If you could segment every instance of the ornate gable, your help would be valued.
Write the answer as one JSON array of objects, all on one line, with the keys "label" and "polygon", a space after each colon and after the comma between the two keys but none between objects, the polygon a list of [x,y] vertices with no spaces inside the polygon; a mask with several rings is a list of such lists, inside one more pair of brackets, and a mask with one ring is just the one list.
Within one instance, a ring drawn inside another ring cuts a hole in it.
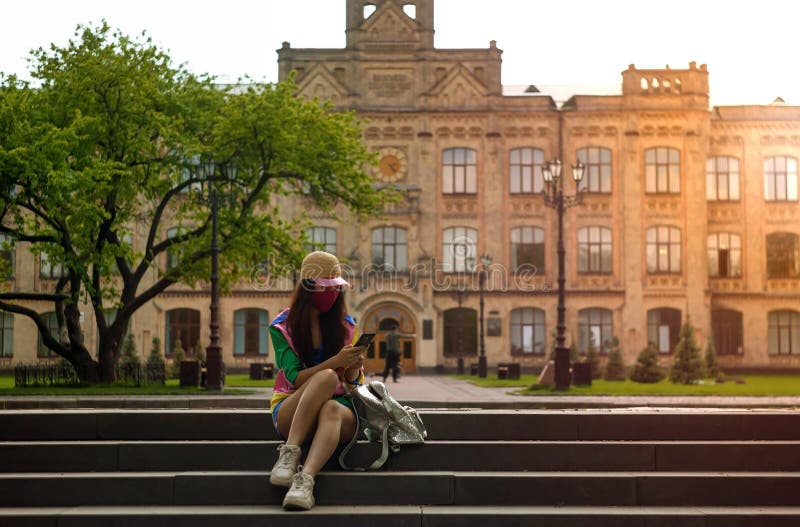
[{"label": "ornate gable", "polygon": [[362,27],[363,34],[362,43],[369,47],[381,47],[388,46],[393,47],[406,44],[415,44],[419,43],[418,26],[416,21],[410,18],[393,3],[386,3],[378,8],[376,12],[365,21]]},{"label": "ornate gable", "polygon": [[461,107],[466,106],[472,107],[485,105],[489,92],[486,86],[462,64],[458,64],[453,68],[438,82],[427,93],[429,103],[436,106],[443,106],[448,107],[457,106]]},{"label": "ornate gable", "polygon": [[298,94],[302,96],[310,99],[315,97],[321,100],[329,100],[335,104],[343,103],[348,93],[348,88],[340,82],[321,64],[316,64],[306,73],[298,86]]}]

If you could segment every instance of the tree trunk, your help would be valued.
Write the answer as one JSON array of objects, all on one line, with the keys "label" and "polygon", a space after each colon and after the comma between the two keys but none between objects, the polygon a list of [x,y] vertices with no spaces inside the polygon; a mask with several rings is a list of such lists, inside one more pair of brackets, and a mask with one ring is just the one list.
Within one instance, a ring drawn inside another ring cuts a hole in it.
[{"label": "tree trunk", "polygon": [[116,381],[116,368],[120,354],[122,345],[123,337],[128,325],[128,321],[119,320],[115,320],[115,322],[103,330],[99,330],[99,349],[98,353],[100,382],[109,383]]}]

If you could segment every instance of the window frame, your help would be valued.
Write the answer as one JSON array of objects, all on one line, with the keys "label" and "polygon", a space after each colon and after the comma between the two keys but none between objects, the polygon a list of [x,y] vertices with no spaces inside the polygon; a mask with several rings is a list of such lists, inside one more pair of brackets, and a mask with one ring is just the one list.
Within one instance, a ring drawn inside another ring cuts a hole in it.
[{"label": "window frame", "polygon": [[[45,324],[48,326],[51,336],[57,340],[59,339],[59,328],[57,315],[55,311],[50,311],[39,314],[45,319]],[[44,344],[41,333],[37,331],[37,337],[38,341],[37,348],[37,353],[36,355],[37,359],[46,358],[53,358],[59,356]]]},{"label": "window frame", "polygon": [[[646,269],[649,274],[682,274],[682,234],[679,228],[669,225],[654,225],[646,229],[645,246],[646,255],[645,259]],[[667,260],[668,264],[666,270],[662,268],[660,255],[662,247],[667,249]],[[654,256],[656,263],[655,270],[651,266],[651,255],[650,250],[654,245]],[[673,269],[675,247],[677,247],[677,255],[678,269]],[[668,237],[667,241],[660,240],[664,228],[667,229]],[[655,232],[656,239],[651,241],[650,236],[650,232]],[[675,233],[677,233],[677,242],[672,239]]]},{"label": "window frame", "polygon": [[[511,310],[509,317],[509,323],[510,331],[509,335],[510,353],[513,356],[544,356],[547,352],[546,323],[546,314],[544,310],[534,307],[519,307]],[[526,335],[525,328],[530,328],[531,347],[531,351],[525,351],[526,345],[525,341]],[[515,348],[515,341],[521,344]]]},{"label": "window frame", "polygon": [[[645,149],[645,190],[646,194],[681,194],[681,154],[680,150],[672,147],[661,146]],[[666,188],[662,187],[661,183],[663,178],[666,178]]]},{"label": "window frame", "polygon": [[[577,236],[578,274],[613,274],[613,232],[609,227],[593,225],[578,228]],[[597,241],[592,241],[592,234],[595,233],[597,237]],[[596,261],[593,265],[593,249],[596,254]],[[604,235],[607,235],[608,240],[604,240]],[[585,236],[586,240],[581,240],[582,236]],[[605,254],[604,249],[608,249]],[[607,259],[603,257],[607,254]]]},{"label": "window frame", "polygon": [[[710,233],[707,238],[707,250],[708,270],[710,278],[741,278],[742,274],[742,254],[741,237],[738,233],[723,231]],[[721,254],[720,241],[722,237],[728,237],[727,258],[727,262],[726,267],[729,271],[724,275],[720,273]],[[717,263],[717,270],[712,272],[713,261]],[[712,247],[712,239],[716,241]],[[734,246],[734,240],[736,240],[736,246]],[[735,274],[733,270],[739,271]]]},{"label": "window frame", "polygon": [[0,358],[14,358],[14,322],[15,318],[13,313],[4,312],[0,312]]},{"label": "window frame", "polygon": [[[172,348],[172,328],[180,325],[188,329],[191,336],[197,336],[193,343],[188,340],[181,339],[184,351],[188,354],[192,352],[201,340],[201,332],[202,318],[200,310],[186,307],[176,307],[165,312],[165,357],[173,357]],[[196,323],[193,321],[180,321],[176,323],[171,318],[177,313],[184,314],[189,314],[196,315]],[[196,335],[192,334],[196,329]]]},{"label": "window frame", "polygon": [[[509,152],[509,193],[513,195],[522,195],[539,194],[544,191],[544,179],[542,170],[545,164],[544,151],[540,148],[525,146],[511,149]],[[525,159],[528,154],[531,157],[529,162]],[[517,179],[515,185],[515,174]]]},{"label": "window frame", "polygon": [[65,276],[66,271],[63,263],[54,264],[50,261],[50,257],[44,252],[39,253],[39,278],[46,280],[57,280]]},{"label": "window frame", "polygon": [[[335,255],[337,254],[338,244],[338,233],[336,228],[322,225],[306,228],[305,235],[308,241],[308,252],[320,250]],[[318,240],[318,234],[321,234],[322,240]],[[331,243],[330,238],[332,234],[333,241]],[[330,250],[332,245],[333,250]]]},{"label": "window frame", "polygon": [[[706,197],[707,201],[716,202],[738,202],[741,198],[740,185],[741,187],[741,176],[739,159],[731,156],[712,156],[707,159],[706,164]],[[724,194],[728,197],[721,197],[720,188],[725,188]],[[732,190],[735,190],[736,197],[732,197]]]},{"label": "window frame", "polygon": [[611,194],[613,190],[613,161],[612,150],[606,147],[594,146],[588,146],[576,150],[576,157],[578,161],[584,165],[584,175],[578,185],[579,192],[585,192],[593,194]]},{"label": "window frame", "polygon": [[[781,309],[779,310],[773,310],[768,312],[768,340],[767,344],[768,348],[768,356],[787,356],[800,355],[800,312],[789,309]],[[788,351],[784,353],[782,344],[784,340],[787,340]],[[781,320],[786,316],[789,320]],[[777,342],[777,350],[773,347]]]},{"label": "window frame", "polygon": [[[793,279],[800,278],[800,237],[797,233],[782,231],[768,233],[765,238],[765,247],[766,271],[767,279]],[[780,258],[778,259],[770,257],[775,248],[776,244],[784,242],[772,241],[781,236],[787,240],[791,239],[793,245],[791,258]],[[781,263],[785,263],[785,268],[792,268],[785,272],[776,273],[772,269]]]},{"label": "window frame", "polygon": [[[511,228],[510,233],[510,261],[512,272],[517,273],[524,266],[531,265],[535,267],[537,273],[545,272],[546,248],[545,232],[543,228],[536,226],[520,226]],[[527,247],[532,256],[531,261],[520,262],[519,250]],[[530,242],[524,242],[527,234],[533,240]],[[538,257],[541,261],[541,266],[535,261]],[[515,242],[515,236],[524,241],[519,241]],[[541,242],[536,240],[541,238]]]},{"label": "window frame", "polygon": [[[268,356],[269,350],[268,337],[269,321],[269,315],[266,309],[255,307],[246,307],[234,310],[234,340],[233,355],[237,357],[264,357]],[[255,342],[253,342],[253,333],[255,333]]]},{"label": "window frame", "polygon": [[[678,309],[666,307],[648,309],[646,314],[647,334],[648,342],[654,342],[659,355],[672,355],[679,339],[678,338],[682,321],[682,312]],[[667,352],[661,350],[660,343],[660,328],[666,325],[669,329],[669,348]],[[654,335],[657,340],[651,340]],[[657,316],[658,320],[655,320]]]},{"label": "window frame", "polygon": [[[405,228],[396,226],[380,226],[372,229],[371,234],[371,258],[372,264],[382,268],[390,269],[394,271],[403,272],[408,271],[408,257],[407,232]],[[387,261],[387,248],[392,248],[390,252],[393,255],[391,263]],[[376,249],[380,249],[381,261],[376,261]],[[391,232],[392,241],[387,241],[387,234]],[[402,252],[402,262],[398,255]],[[375,239],[379,233],[380,240]],[[403,250],[398,251],[399,247]]]},{"label": "window frame", "polygon": [[[764,199],[768,202],[798,202],[798,174],[797,159],[791,156],[771,156],[765,158],[763,163],[764,171]],[[783,175],[783,198],[777,195],[779,187],[779,177]],[[783,173],[779,172],[775,166],[779,161],[783,162],[784,168]]]},{"label": "window frame", "polygon": [[[465,147],[450,147],[442,150],[442,194],[447,195],[473,195],[477,194],[477,150]],[[461,183],[461,191],[458,187],[459,182]]]},{"label": "window frame", "polygon": [[[442,268],[444,272],[452,273],[463,272],[475,272],[477,264],[478,230],[471,227],[463,226],[453,226],[442,229]],[[453,249],[457,240],[462,237],[469,242],[461,245],[465,245],[465,256],[460,259],[456,259],[456,255]],[[447,232],[452,232],[452,240],[447,242]],[[469,236],[474,233],[474,238]],[[458,265],[460,261],[463,265]]]},{"label": "window frame", "polygon": [[599,307],[591,307],[578,310],[578,349],[579,353],[587,353],[589,345],[589,335],[593,333],[591,328],[600,326],[600,342],[596,343],[595,347],[599,353],[604,355],[608,353],[608,347],[613,336],[613,312],[611,309]]}]

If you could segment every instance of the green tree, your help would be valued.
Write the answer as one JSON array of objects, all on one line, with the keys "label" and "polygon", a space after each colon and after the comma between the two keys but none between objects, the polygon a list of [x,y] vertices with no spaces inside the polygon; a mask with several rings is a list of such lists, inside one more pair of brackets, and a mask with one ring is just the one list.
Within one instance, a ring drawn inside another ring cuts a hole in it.
[{"label": "green tree", "polygon": [[133,335],[129,333],[124,340],[122,351],[121,363],[122,363],[131,367],[139,367],[141,363],[140,359],[137,353]]},{"label": "green tree", "polygon": [[713,335],[711,335],[708,340],[708,341],[705,353],[705,369],[707,376],[715,378],[720,377],[723,373],[720,368],[717,359]]},{"label": "green tree", "polygon": [[632,381],[642,383],[655,383],[663,380],[666,376],[664,369],[659,366],[658,359],[659,359],[657,347],[651,341],[640,353],[630,377]]},{"label": "green tree", "polygon": [[614,336],[611,339],[608,345],[609,347],[608,358],[603,378],[608,381],[624,381],[626,378],[626,369],[623,360],[618,337]]},{"label": "green tree", "polygon": [[[146,34],[134,40],[103,23],[97,27],[79,26],[69,44],[32,51],[31,64],[35,87],[12,77],[0,76],[0,232],[15,241],[28,242],[33,253],[45,254],[52,264],[65,269],[52,292],[0,291],[0,310],[28,316],[37,326],[46,346],[72,363],[83,379],[113,381],[124,335],[135,311],[177,282],[193,285],[209,276],[211,219],[208,190],[214,188],[221,197],[219,215],[220,274],[223,288],[229,286],[260,262],[268,262],[276,269],[298,265],[303,251],[303,219],[285,219],[270,198],[277,195],[303,195],[306,208],[361,217],[379,212],[391,194],[376,187],[366,169],[374,157],[365,147],[360,126],[352,113],[335,113],[330,105],[296,98],[293,80],[277,84],[251,84],[246,88],[219,88],[210,77],[192,75],[155,46]],[[79,301],[91,304],[99,338],[99,358],[95,361],[81,338]],[[54,338],[39,313],[23,304],[30,300],[52,302],[64,339]],[[134,252],[129,241],[136,232],[147,234]],[[170,269],[159,269],[166,253],[175,257]],[[109,307],[117,313],[111,321],[107,315]]]},{"label": "green tree", "polygon": [[180,377],[180,363],[186,359],[186,354],[181,340],[177,338],[173,346],[172,355],[172,361],[170,365],[169,374],[171,378],[175,379]]},{"label": "green tree", "polygon": [[595,343],[593,334],[590,338],[590,342],[583,361],[591,364],[591,371],[592,379],[600,379],[603,375],[603,371],[599,352]]},{"label": "green tree", "polygon": [[700,348],[696,343],[694,335],[694,329],[689,319],[681,326],[679,334],[679,341],[674,351],[674,358],[670,373],[670,379],[672,383],[690,384],[705,377],[703,361]]}]

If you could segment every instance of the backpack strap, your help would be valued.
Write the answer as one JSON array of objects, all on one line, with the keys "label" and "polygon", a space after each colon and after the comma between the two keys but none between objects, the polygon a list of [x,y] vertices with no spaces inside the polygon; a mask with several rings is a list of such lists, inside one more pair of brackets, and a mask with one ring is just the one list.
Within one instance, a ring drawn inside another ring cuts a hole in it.
[{"label": "backpack strap", "polygon": [[[357,411],[356,412],[354,408],[353,412],[355,416],[356,423],[355,424],[355,431],[353,437],[340,454],[338,460],[340,465],[342,469],[347,470],[364,470],[359,467],[351,467],[346,463],[345,458],[348,453],[355,444],[356,444],[360,429],[360,418]],[[350,396],[349,391],[346,395]],[[352,397],[351,400],[352,403]]]}]

